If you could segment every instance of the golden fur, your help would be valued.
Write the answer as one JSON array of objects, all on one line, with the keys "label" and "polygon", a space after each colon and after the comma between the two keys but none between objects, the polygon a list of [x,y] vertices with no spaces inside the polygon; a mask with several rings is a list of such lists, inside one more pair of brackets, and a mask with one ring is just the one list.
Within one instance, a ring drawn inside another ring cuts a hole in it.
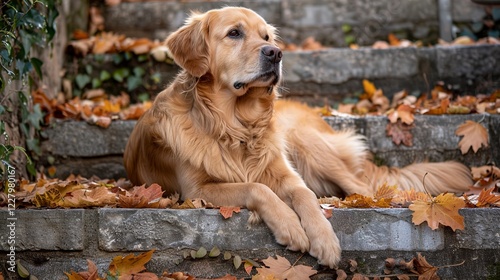
[{"label": "golden fur", "polygon": [[[316,196],[358,193],[369,195],[380,181],[400,182],[401,186],[410,187],[421,179],[420,167],[392,171],[376,167],[368,161],[368,153],[362,138],[350,132],[335,132],[307,106],[288,101],[276,101],[277,95],[275,87],[281,77],[281,52],[275,45],[275,30],[253,11],[243,8],[228,7],[201,14],[193,13],[184,26],[168,37],[166,42],[177,64],[183,68],[172,84],[157,96],[153,106],[138,122],[130,137],[125,151],[124,162],[129,177],[134,184],[160,184],[167,193],[180,193],[183,199],[202,198],[220,206],[245,206],[267,224],[279,242],[292,250],[307,251],[325,265],[333,267],[339,262],[341,251],[338,240],[329,222],[322,214]],[[468,178],[464,167],[454,163],[445,163],[438,173],[437,183],[450,183],[436,189],[462,190]],[[371,185],[366,183],[364,177],[369,178]],[[416,171],[417,176],[407,176]]]}]

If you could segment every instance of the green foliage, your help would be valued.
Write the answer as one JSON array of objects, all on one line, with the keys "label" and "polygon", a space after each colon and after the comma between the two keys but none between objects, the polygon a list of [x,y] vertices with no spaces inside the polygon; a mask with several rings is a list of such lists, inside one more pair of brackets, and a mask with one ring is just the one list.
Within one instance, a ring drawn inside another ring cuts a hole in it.
[{"label": "green foliage", "polygon": [[[19,105],[19,116],[11,116],[20,118],[20,130],[26,138],[26,147],[36,155],[40,154],[38,139],[33,135],[41,129],[43,115],[39,106],[31,107],[31,102],[29,92],[24,92],[30,73],[34,72],[42,80],[42,60],[32,55],[32,50],[34,46],[45,47],[54,38],[56,31],[56,19],[59,14],[56,5],[58,0],[6,0],[0,4],[0,47],[0,99],[3,103],[8,100],[19,100],[13,104]],[[0,121],[0,134],[3,138],[0,143],[4,143],[0,146],[0,159],[2,160],[0,178],[4,174],[3,170],[8,163],[11,155],[17,150],[25,154],[28,160],[27,170],[32,174],[36,173],[34,167],[24,147],[10,145],[9,136],[6,132],[4,121]],[[6,85],[14,80],[22,81],[23,87],[16,93],[5,93]],[[17,110],[0,105],[0,115],[9,114],[14,114]]]},{"label": "green foliage", "polygon": [[73,82],[72,93],[73,96],[82,96],[86,91],[94,89],[104,89],[106,93],[115,94],[125,92],[129,94],[133,102],[149,100],[152,94],[157,93],[160,88],[162,80],[161,74],[154,66],[154,62],[150,55],[136,55],[130,52],[124,52],[112,54],[92,54],[78,60],[78,67],[72,68],[66,73],[65,78]]}]

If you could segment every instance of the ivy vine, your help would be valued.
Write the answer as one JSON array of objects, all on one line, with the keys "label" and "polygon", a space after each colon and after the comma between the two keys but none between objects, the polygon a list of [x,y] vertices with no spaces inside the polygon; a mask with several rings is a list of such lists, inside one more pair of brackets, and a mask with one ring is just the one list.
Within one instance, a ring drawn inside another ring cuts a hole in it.
[{"label": "ivy vine", "polygon": [[[40,154],[38,139],[29,132],[33,129],[39,131],[43,116],[39,107],[31,105],[30,87],[33,81],[29,75],[34,72],[42,80],[42,60],[34,56],[32,51],[35,46],[46,47],[53,39],[56,33],[56,19],[59,14],[57,7],[57,0],[7,0],[0,3],[0,116],[11,115],[19,120],[20,130],[26,138],[26,146],[31,153]],[[6,124],[3,117],[0,121],[0,179],[4,180],[5,166],[9,161],[12,154],[15,150],[20,150],[27,156],[29,155],[23,147],[11,145],[6,130]],[[6,92],[7,85],[16,80],[21,82],[21,88]],[[18,100],[14,104],[20,108],[10,108],[6,105],[8,100]],[[32,175],[35,171],[34,166],[28,157],[28,170]]]}]

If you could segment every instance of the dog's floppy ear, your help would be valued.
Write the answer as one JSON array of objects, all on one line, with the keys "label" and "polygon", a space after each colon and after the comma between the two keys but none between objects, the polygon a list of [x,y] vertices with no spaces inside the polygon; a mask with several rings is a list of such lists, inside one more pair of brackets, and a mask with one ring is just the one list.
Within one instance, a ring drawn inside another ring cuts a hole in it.
[{"label": "dog's floppy ear", "polygon": [[186,21],[185,25],[170,35],[166,40],[166,44],[173,56],[175,62],[192,75],[196,77],[200,77],[207,73],[209,69],[208,52],[208,46],[206,40],[208,33],[207,18],[208,14],[203,14],[193,13]]}]

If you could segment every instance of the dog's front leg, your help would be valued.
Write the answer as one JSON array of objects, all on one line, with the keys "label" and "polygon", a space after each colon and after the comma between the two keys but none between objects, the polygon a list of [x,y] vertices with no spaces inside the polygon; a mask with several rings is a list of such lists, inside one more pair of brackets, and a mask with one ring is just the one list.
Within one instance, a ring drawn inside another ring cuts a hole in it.
[{"label": "dog's front leg", "polygon": [[256,212],[272,231],[278,243],[286,245],[289,250],[305,252],[309,250],[309,241],[307,236],[296,213],[273,192],[268,186],[258,183],[209,183],[196,188],[189,193],[183,194],[183,198],[202,198],[218,206],[243,206],[252,211]]},{"label": "dog's front leg", "polygon": [[293,208],[298,215],[302,225],[310,242],[309,254],[316,257],[321,264],[332,268],[336,267],[340,259],[341,252],[340,243],[330,223],[323,214],[315,194],[308,188],[300,177],[293,172],[290,172],[290,175],[282,178],[276,191],[279,197]]}]

